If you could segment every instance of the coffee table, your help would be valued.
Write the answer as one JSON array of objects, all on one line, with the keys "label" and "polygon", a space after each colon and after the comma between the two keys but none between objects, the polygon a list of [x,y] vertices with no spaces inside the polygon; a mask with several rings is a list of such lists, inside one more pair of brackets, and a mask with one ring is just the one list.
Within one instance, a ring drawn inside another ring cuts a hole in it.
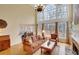
[{"label": "coffee table", "polygon": [[55,47],[56,45],[55,46],[56,42],[53,42],[49,40],[46,41],[46,42],[41,45],[41,55],[43,52],[42,50],[44,50],[50,54],[51,54],[51,53]]}]

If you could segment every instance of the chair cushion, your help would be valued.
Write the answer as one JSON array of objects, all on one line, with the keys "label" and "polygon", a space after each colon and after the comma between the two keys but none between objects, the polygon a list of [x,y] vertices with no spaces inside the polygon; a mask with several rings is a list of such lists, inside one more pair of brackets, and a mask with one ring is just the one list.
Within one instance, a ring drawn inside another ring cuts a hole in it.
[{"label": "chair cushion", "polygon": [[31,37],[33,42],[37,41],[37,40],[36,36],[33,36]]},{"label": "chair cushion", "polygon": [[38,46],[37,42],[35,42],[30,45],[34,48]]},{"label": "chair cushion", "polygon": [[33,42],[31,37],[28,38],[30,39],[28,39],[30,44],[34,43]]}]

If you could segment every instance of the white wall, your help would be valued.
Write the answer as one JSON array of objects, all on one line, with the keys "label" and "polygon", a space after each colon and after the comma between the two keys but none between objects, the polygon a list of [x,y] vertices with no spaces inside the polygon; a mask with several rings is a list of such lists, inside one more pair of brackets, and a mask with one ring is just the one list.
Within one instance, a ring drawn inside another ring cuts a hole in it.
[{"label": "white wall", "polygon": [[17,44],[21,42],[21,38],[19,36],[19,24],[34,24],[34,14],[33,13],[34,11],[31,5],[26,5],[28,4],[24,5],[10,5],[6,4],[4,5],[0,5],[0,19],[2,19],[6,20],[8,24],[7,28],[3,29],[0,29],[0,35],[5,35],[9,34],[10,36],[11,41],[11,45]]}]

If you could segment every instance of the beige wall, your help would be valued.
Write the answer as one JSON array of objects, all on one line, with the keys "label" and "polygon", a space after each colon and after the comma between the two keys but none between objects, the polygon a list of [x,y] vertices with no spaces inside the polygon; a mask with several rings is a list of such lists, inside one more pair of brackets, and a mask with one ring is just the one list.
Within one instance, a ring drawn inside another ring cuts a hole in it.
[{"label": "beige wall", "polygon": [[19,24],[33,24],[34,22],[34,14],[33,13],[34,11],[31,5],[8,5],[4,4],[6,5],[0,5],[0,19],[2,19],[6,20],[8,24],[7,28],[3,29],[0,29],[0,35],[5,35],[9,34],[11,39],[11,45],[17,44],[21,42],[21,39],[19,35]]}]

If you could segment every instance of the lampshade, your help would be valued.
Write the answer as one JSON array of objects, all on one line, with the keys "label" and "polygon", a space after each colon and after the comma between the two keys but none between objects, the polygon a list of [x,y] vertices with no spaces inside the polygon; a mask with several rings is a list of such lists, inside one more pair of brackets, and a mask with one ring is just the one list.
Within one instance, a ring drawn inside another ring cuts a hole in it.
[{"label": "lampshade", "polygon": [[46,31],[42,30],[42,34],[43,33]]}]

